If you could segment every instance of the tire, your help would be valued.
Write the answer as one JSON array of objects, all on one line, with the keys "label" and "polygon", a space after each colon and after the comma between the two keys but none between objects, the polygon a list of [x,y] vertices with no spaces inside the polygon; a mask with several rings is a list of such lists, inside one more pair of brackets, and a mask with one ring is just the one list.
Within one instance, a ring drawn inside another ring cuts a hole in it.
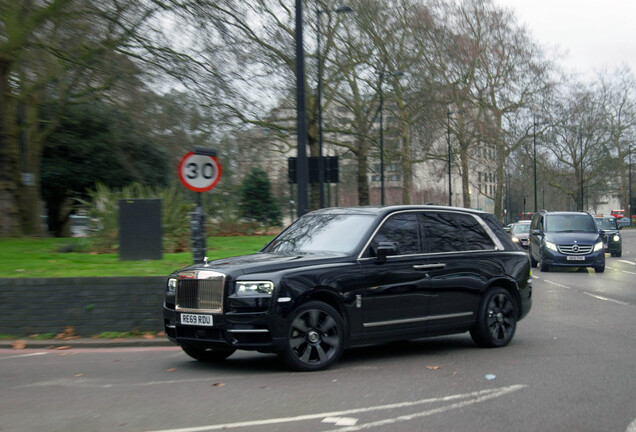
[{"label": "tire", "polygon": [[518,308],[510,292],[500,287],[494,287],[487,291],[482,300],[478,310],[477,321],[470,330],[470,334],[473,340],[478,346],[489,348],[506,346],[512,339],[515,333],[518,313]]},{"label": "tire", "polygon": [[612,257],[621,257],[622,255],[622,248],[620,249],[616,252],[611,254]]},{"label": "tire", "polygon": [[603,273],[605,270],[605,265],[600,266],[594,267],[595,272],[598,273]]},{"label": "tire", "polygon": [[344,327],[342,318],[336,310],[328,304],[318,301],[311,301],[302,305],[291,314],[288,321],[288,327],[286,333],[286,341],[284,350],[279,354],[283,360],[290,368],[300,371],[313,371],[326,369],[339,359],[344,349]]},{"label": "tire", "polygon": [[226,359],[236,351],[236,349],[218,349],[218,350],[198,348],[193,346],[185,345],[180,346],[184,352],[191,357],[196,360],[203,362],[218,362],[222,361]]},{"label": "tire", "polygon": [[542,261],[540,265],[540,268],[541,272],[549,272],[550,268],[548,267],[550,266],[546,264]]}]

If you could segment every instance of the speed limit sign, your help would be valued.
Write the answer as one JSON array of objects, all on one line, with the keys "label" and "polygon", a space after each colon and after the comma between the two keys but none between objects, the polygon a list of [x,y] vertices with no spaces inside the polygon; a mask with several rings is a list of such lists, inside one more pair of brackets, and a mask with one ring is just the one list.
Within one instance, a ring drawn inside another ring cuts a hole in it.
[{"label": "speed limit sign", "polygon": [[217,158],[214,156],[203,155],[190,152],[181,159],[179,166],[179,177],[182,183],[189,189],[196,192],[205,192],[215,187],[219,181],[221,176],[222,170]]}]

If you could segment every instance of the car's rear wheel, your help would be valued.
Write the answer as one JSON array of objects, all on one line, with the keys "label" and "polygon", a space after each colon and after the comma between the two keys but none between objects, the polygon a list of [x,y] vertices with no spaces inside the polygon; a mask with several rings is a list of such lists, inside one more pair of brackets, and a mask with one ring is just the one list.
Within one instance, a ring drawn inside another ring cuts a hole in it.
[{"label": "car's rear wheel", "polygon": [[476,322],[470,331],[471,337],[476,344],[482,347],[501,347],[507,345],[512,339],[515,333],[518,313],[516,303],[509,291],[500,287],[495,287],[487,291],[480,304]]},{"label": "car's rear wheel", "polygon": [[285,363],[294,370],[305,371],[312,371],[324,369],[332,365],[340,356],[344,348],[344,328],[343,321],[340,315],[334,308],[327,304],[319,301],[311,301],[302,305],[295,311],[291,315],[288,322],[287,339],[284,350],[279,354]]},{"label": "car's rear wheel", "polygon": [[182,345],[181,347],[184,352],[194,359],[204,362],[215,362],[222,361],[226,359],[236,351],[236,349],[208,349],[200,348],[189,345]]}]

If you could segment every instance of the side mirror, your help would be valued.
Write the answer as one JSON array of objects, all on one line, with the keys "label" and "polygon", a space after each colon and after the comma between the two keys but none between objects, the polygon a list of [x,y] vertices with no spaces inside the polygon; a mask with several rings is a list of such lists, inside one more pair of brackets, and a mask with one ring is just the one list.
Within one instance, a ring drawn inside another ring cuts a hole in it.
[{"label": "side mirror", "polygon": [[394,242],[380,242],[376,250],[377,261],[380,263],[386,262],[388,256],[396,255],[398,251],[397,244]]}]

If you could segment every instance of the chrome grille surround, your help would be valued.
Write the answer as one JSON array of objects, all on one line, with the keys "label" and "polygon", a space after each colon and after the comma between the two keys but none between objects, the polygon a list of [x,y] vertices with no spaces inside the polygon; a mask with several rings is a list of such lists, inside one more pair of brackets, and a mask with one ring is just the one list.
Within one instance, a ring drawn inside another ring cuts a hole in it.
[{"label": "chrome grille surround", "polygon": [[176,300],[175,309],[177,311],[184,312],[223,313],[223,300],[226,275],[225,274],[212,271],[203,270],[197,271],[182,272],[178,274],[178,280],[175,295]]},{"label": "chrome grille surround", "polygon": [[585,255],[590,253],[593,249],[593,245],[587,245],[570,244],[566,245],[558,245],[558,249],[560,253],[567,255]]}]

